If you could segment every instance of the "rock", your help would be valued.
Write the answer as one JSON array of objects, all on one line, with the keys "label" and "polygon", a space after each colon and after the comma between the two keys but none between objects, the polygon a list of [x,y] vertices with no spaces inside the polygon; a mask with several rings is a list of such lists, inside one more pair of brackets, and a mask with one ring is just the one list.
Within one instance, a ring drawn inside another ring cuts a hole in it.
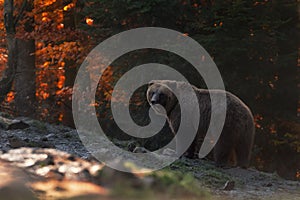
[{"label": "rock", "polygon": [[129,144],[127,146],[128,151],[133,152],[134,150],[137,146],[137,142],[136,141],[133,141],[129,142]]},{"label": "rock", "polygon": [[224,190],[229,191],[233,190],[235,186],[235,182],[233,181],[227,181],[224,186],[223,189]]},{"label": "rock", "polygon": [[[21,148],[21,149],[12,150],[6,153],[1,155],[0,162],[0,171],[6,173],[0,173],[0,200],[24,200],[47,199],[102,199],[101,197],[109,194],[109,190],[101,186],[96,184],[91,181],[91,175],[82,176],[78,171],[73,169],[75,167],[80,168],[80,171],[89,174],[88,169],[93,166],[98,170],[103,169],[96,163],[89,163],[76,157],[76,162],[68,162],[65,158],[70,157],[70,155],[56,150],[50,149]],[[58,172],[59,165],[58,160],[64,160],[67,170],[63,173]],[[32,163],[29,165],[26,163]]]},{"label": "rock", "polygon": [[38,199],[34,194],[27,184],[29,181],[36,180],[42,180],[42,178],[32,174],[27,174],[29,173],[16,167],[5,161],[1,160],[0,161],[0,171],[6,173],[0,173],[0,200],[5,200],[9,199],[14,200],[22,199],[27,200],[33,200]]},{"label": "rock", "polygon": [[133,153],[147,153],[151,151],[149,151],[143,147],[135,147],[135,150],[134,148]]},{"label": "rock", "polygon": [[11,124],[9,124],[9,127],[8,125],[7,130],[10,130],[23,129],[29,128],[29,125],[22,121],[17,120],[13,120]]},{"label": "rock", "polygon": [[24,129],[29,128],[29,125],[21,120],[13,120],[0,116],[0,128],[7,130],[9,130]]},{"label": "rock", "polygon": [[274,185],[270,182],[268,183],[266,183],[262,186],[267,187],[272,187]]},{"label": "rock", "polygon": [[89,162],[82,159],[61,151],[53,149],[29,148],[20,148],[18,149],[14,149],[0,155],[0,159],[8,161],[19,167],[30,169],[30,171],[38,175],[42,175],[48,177],[48,178],[61,179],[65,178],[69,180],[85,180],[91,179],[96,173],[95,169],[100,170],[102,169],[103,165],[98,163],[94,161]]},{"label": "rock", "polygon": [[27,146],[28,144],[27,142],[23,140],[18,137],[14,136],[12,136],[8,138],[8,141],[11,148],[17,148]]},{"label": "rock", "polygon": [[23,139],[13,135],[8,138],[9,145],[10,147],[16,149],[14,148],[27,147],[32,147],[49,148],[54,148],[54,145],[51,143],[47,141],[43,141],[41,138],[40,141],[31,141],[27,138]]},{"label": "rock", "polygon": [[176,151],[172,149],[168,148],[167,148],[163,150],[163,155],[170,156],[176,156]]}]

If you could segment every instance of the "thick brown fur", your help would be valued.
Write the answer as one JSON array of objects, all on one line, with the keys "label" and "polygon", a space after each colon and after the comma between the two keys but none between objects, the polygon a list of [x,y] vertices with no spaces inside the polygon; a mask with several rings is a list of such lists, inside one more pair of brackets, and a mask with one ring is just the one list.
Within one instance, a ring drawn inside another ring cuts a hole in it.
[{"label": "thick brown fur", "polygon": [[[220,137],[213,150],[214,158],[216,165],[221,167],[230,166],[237,166],[247,168],[249,165],[251,154],[255,133],[255,129],[253,116],[249,108],[236,96],[226,91],[227,109],[225,123]],[[165,107],[166,113],[170,128],[171,128],[175,135],[180,125],[180,118],[181,114],[179,102],[173,92],[174,89],[179,90],[181,95],[189,95],[186,91],[187,84],[183,82],[164,80],[150,81],[147,92],[147,99],[150,105],[159,104]],[[200,116],[199,128],[197,130],[197,134],[193,142],[187,151],[186,156],[190,158],[194,158],[198,157],[198,154],[210,122],[211,112],[211,104],[209,91],[205,89],[199,89],[193,86],[193,89],[197,96],[199,104]],[[219,90],[210,90],[210,92],[217,95],[224,91]],[[193,101],[187,103],[192,107],[197,106],[197,102],[191,102]],[[218,102],[216,105],[220,104],[225,102]],[[186,98],[185,101],[187,100],[190,98]]]}]

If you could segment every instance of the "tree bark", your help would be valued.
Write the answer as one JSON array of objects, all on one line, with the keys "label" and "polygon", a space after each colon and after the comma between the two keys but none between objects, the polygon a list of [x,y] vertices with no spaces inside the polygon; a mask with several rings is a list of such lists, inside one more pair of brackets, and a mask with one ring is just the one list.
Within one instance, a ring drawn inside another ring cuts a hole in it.
[{"label": "tree bark", "polygon": [[35,58],[34,54],[35,50],[35,44],[34,40],[25,40],[17,39],[17,47],[19,50],[17,60],[17,68],[15,78],[15,86],[14,86],[16,94],[15,95],[15,99],[16,107],[18,114],[25,116],[32,116],[34,110],[35,96]]},{"label": "tree bark", "polygon": [[[65,73],[65,82],[64,86],[72,88],[74,85],[75,80],[77,71],[77,68],[75,60],[68,59],[64,59],[65,65],[65,69],[64,67]],[[71,127],[75,127],[72,112],[72,101],[70,97],[69,96],[65,96],[63,100],[62,109],[63,118],[62,123],[66,125]],[[67,29],[75,30],[76,28],[76,12],[78,5],[78,1],[77,0],[75,7],[69,9],[65,11],[64,9],[63,14],[64,18],[63,21],[64,27]],[[68,4],[64,4],[65,7]],[[68,40],[65,42],[69,42]],[[72,41],[72,40],[73,39],[69,40]]]},{"label": "tree bark", "polygon": [[[13,84],[13,80],[15,80],[14,87],[16,93],[15,96],[15,103],[18,114],[23,115],[27,115],[31,116],[33,112],[33,106],[35,98],[35,55],[34,57],[35,49],[35,44],[34,40],[25,40],[16,38],[16,26],[18,22],[23,16],[23,11],[31,12],[33,8],[33,0],[24,0],[22,6],[20,10],[19,16],[14,17],[14,0],[4,0],[4,22],[6,30],[7,35],[8,55],[8,66],[4,74],[4,78],[0,82],[0,101],[3,101],[6,95],[11,89]],[[25,31],[29,32],[33,31],[33,17],[25,22]]]},{"label": "tree bark", "polygon": [[[16,91],[15,98],[16,108],[19,115],[29,116],[33,115],[35,100],[35,54],[34,56],[35,50],[35,41],[32,39],[17,39],[17,46],[18,50],[17,59],[17,65],[15,79],[15,93]],[[32,17],[25,22],[25,32],[32,32],[34,28],[34,18]],[[25,12],[32,12],[34,5],[32,0],[27,0],[25,7]]]},{"label": "tree bark", "polygon": [[17,55],[16,41],[15,36],[15,27],[13,13],[14,9],[13,5],[14,1],[12,0],[5,0],[4,3],[4,23],[7,35],[8,56],[8,61],[7,68],[4,73],[4,75],[0,82],[0,103],[4,100],[8,92],[11,90],[13,83],[15,73],[16,65],[16,59],[15,55]]},{"label": "tree bark", "polygon": [[[65,78],[66,78],[65,82],[65,86],[73,87],[76,75],[76,71],[77,71],[76,67],[76,63],[74,60],[66,59],[65,60]],[[63,21],[64,27],[67,29],[75,30],[76,28],[75,19],[76,11],[75,13],[76,7],[74,7],[65,11],[64,9],[63,14],[64,18]],[[68,39],[67,42],[69,42]]]}]

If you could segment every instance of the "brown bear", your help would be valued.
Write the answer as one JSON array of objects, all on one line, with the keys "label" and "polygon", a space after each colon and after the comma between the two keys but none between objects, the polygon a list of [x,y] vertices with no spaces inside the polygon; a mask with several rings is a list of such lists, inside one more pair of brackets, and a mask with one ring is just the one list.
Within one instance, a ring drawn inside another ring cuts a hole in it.
[{"label": "brown bear", "polygon": [[[254,139],[255,131],[253,116],[249,108],[236,96],[226,91],[226,100],[227,104],[226,109],[226,116],[223,128],[220,136],[213,150],[213,155],[216,166],[223,167],[232,166],[238,166],[246,169],[249,165],[252,148]],[[159,104],[165,108],[164,114],[167,118],[170,128],[175,135],[180,125],[181,112],[178,100],[172,91],[176,90],[182,95],[189,95],[185,87],[190,87],[187,83],[183,82],[166,80],[157,80],[149,82],[147,93],[147,99],[150,105],[157,113],[161,112],[155,105]],[[209,126],[211,113],[211,104],[210,93],[217,95],[225,91],[215,90],[199,89],[192,85],[192,88],[196,94],[198,102],[188,102],[188,104],[192,109],[199,104],[200,118],[196,136],[192,143],[184,155],[191,158],[199,157],[197,156]],[[189,101],[187,97],[184,101]]]}]

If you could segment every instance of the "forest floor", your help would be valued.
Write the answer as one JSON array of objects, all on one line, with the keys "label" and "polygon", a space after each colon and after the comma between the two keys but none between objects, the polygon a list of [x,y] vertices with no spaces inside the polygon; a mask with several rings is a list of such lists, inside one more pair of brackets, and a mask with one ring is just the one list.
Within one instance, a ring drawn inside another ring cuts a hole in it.
[{"label": "forest floor", "polygon": [[[253,168],[245,169],[237,168],[223,169],[214,167],[213,162],[205,160],[180,158],[168,167],[148,174],[133,174],[115,171],[94,159],[82,144],[76,130],[59,125],[53,125],[21,117],[22,122],[17,120],[13,121],[0,117],[0,199],[109,199],[273,199],[300,199],[300,181],[285,180],[274,173],[264,173]],[[124,141],[118,144],[124,145]],[[100,148],[102,144],[97,144]]]}]

